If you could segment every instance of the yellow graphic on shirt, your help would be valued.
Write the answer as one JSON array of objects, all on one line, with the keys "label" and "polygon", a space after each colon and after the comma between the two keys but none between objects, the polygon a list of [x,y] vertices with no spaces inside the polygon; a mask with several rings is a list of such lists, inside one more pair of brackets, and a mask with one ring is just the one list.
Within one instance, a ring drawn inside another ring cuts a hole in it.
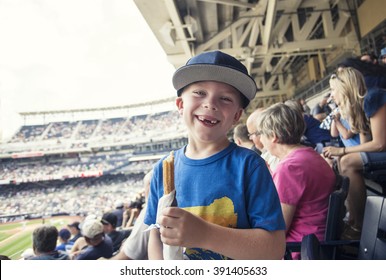
[{"label": "yellow graphic on shirt", "polygon": [[198,216],[209,222],[226,227],[237,228],[237,214],[235,213],[233,201],[227,197],[224,197],[219,199],[215,199],[210,205],[206,206],[198,206],[183,208],[193,214]]}]

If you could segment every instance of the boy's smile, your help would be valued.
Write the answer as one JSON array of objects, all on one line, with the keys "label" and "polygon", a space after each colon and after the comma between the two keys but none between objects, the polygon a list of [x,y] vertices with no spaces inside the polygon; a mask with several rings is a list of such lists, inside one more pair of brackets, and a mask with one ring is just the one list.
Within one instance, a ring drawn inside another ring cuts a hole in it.
[{"label": "boy's smile", "polygon": [[224,139],[231,128],[239,119],[242,113],[241,100],[240,94],[236,89],[229,85],[224,83],[212,81],[205,81],[201,82],[197,82],[186,87],[181,96],[177,98],[176,103],[180,113],[183,117],[192,137],[198,141],[209,142],[215,142]]},{"label": "boy's smile", "polygon": [[209,126],[213,126],[220,122],[220,121],[207,116],[196,116],[196,118],[200,121],[204,123],[202,124]]}]

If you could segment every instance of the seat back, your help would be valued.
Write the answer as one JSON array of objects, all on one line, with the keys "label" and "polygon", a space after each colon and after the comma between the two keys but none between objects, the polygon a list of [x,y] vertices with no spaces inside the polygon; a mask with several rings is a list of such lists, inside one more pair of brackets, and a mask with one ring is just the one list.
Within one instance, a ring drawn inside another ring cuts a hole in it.
[{"label": "seat back", "polygon": [[301,243],[301,259],[304,260],[318,260],[322,259],[321,257],[320,246],[321,246],[319,241],[315,234],[311,234],[304,236]]},{"label": "seat back", "polygon": [[336,175],[336,190],[330,195],[329,200],[329,205],[328,209],[326,226],[325,237],[325,241],[339,240],[342,233],[344,225],[344,218],[346,214],[345,200],[346,200],[348,194],[349,184],[349,178],[341,175]]},{"label": "seat back", "polygon": [[[344,226],[344,218],[346,214],[345,200],[346,200],[348,194],[349,184],[349,178],[341,175],[336,175],[335,191],[329,195],[329,199],[328,210],[327,215],[325,237],[325,241],[339,240]],[[300,251],[301,246],[300,242],[287,242],[286,251],[284,258],[288,260],[292,258],[291,253]],[[335,256],[336,252],[335,248],[330,247],[324,250],[323,254],[327,256],[327,258],[331,258]]]},{"label": "seat back", "polygon": [[368,196],[367,198],[364,219],[362,229],[361,239],[360,240],[358,257],[359,259],[370,260],[386,260],[386,207],[385,198],[380,196]]},{"label": "seat back", "polygon": [[366,202],[365,212],[360,241],[346,240],[340,240],[319,242],[314,234],[303,237],[301,245],[301,259],[337,259],[333,256],[324,254],[326,249],[335,248],[340,248],[343,246],[352,246],[359,247],[358,259],[365,260],[386,260],[386,198],[379,196],[368,196]]}]

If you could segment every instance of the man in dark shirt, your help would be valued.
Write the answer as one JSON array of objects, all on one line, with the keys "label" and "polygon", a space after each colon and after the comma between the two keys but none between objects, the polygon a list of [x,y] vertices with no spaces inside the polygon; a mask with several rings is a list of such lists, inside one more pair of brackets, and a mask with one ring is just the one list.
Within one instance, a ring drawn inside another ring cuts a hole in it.
[{"label": "man in dark shirt", "polygon": [[82,235],[83,235],[88,245],[88,247],[84,250],[78,255],[77,254],[76,260],[96,260],[100,258],[108,258],[112,257],[113,253],[113,247],[112,242],[110,237],[104,234],[103,230],[103,226],[100,221],[95,219],[91,219],[84,222],[81,228]]},{"label": "man in dark shirt", "polygon": [[110,212],[106,212],[103,216],[101,221],[103,225],[103,227],[104,233],[108,235],[111,239],[113,243],[113,249],[114,253],[118,252],[120,248],[123,241],[130,235],[131,231],[132,230],[116,230],[117,224],[117,217],[114,213]]}]

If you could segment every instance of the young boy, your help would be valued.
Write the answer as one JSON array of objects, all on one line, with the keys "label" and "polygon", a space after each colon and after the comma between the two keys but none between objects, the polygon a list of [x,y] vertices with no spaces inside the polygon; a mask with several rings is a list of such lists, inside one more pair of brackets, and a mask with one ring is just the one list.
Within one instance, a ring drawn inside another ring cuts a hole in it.
[{"label": "young boy", "polygon": [[270,174],[263,159],[251,150],[239,147],[228,140],[227,133],[240,118],[244,109],[256,95],[256,84],[248,74],[247,69],[235,58],[219,51],[213,51],[200,54],[188,61],[186,65],[178,69],[173,76],[173,84],[178,94],[176,105],[188,129],[188,144],[175,152],[175,185],[178,207],[165,208],[156,222],[158,200],[163,196],[163,183],[162,160],[155,165],[145,222],[147,225],[158,223],[162,226],[158,229],[152,229],[149,241],[149,259],[162,259],[162,242],[169,245],[185,247],[185,256],[190,259],[282,259],[285,249],[285,226],[278,197]]}]

